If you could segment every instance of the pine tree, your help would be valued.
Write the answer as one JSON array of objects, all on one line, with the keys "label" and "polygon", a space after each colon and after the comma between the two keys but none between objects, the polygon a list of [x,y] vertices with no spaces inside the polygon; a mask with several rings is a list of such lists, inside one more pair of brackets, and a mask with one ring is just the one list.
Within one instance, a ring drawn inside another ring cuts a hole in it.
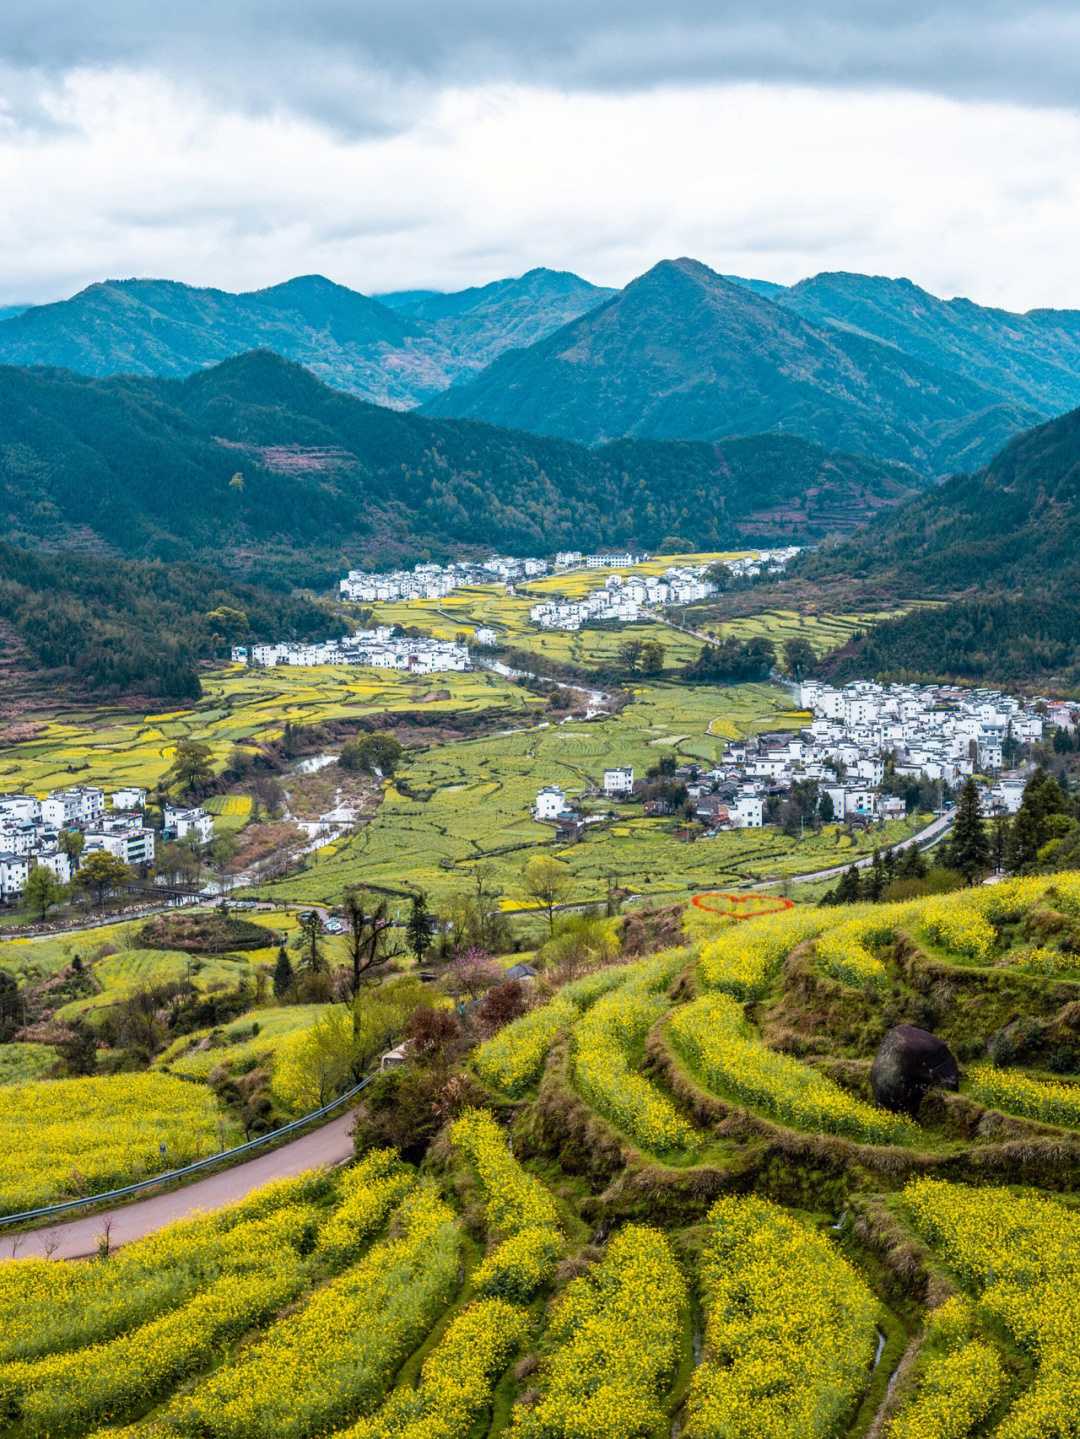
[{"label": "pine tree", "polygon": [[956,815],[948,845],[948,860],[951,867],[963,875],[969,886],[979,873],[990,866],[990,846],[980,812],[978,788],[970,775],[964,782],[957,805]]},{"label": "pine tree", "polygon": [[903,879],[917,879],[925,877],[927,869],[925,858],[922,851],[917,844],[911,844],[905,848],[897,872],[899,877]]},{"label": "pine tree", "polygon": [[406,936],[409,947],[415,957],[417,964],[421,963],[431,941],[428,906],[426,896],[423,891],[418,891],[412,896],[411,906],[406,926]]},{"label": "pine tree", "polygon": [[836,902],[841,904],[854,903],[860,899],[862,892],[862,887],[859,872],[854,862],[844,873],[841,877],[836,888]]},{"label": "pine tree", "polygon": [[294,981],[294,972],[285,947],[280,946],[273,974],[273,987],[275,996],[280,1000],[286,997],[292,989]]},{"label": "pine tree", "polygon": [[880,851],[875,849],[873,855],[872,862],[865,881],[865,896],[876,903],[880,899],[885,887],[886,879]]}]

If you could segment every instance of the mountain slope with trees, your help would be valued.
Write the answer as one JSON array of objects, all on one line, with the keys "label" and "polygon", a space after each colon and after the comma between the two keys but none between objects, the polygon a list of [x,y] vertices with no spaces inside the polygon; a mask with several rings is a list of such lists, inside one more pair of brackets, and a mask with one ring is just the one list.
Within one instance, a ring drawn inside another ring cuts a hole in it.
[{"label": "mountain slope with trees", "polygon": [[[0,622],[6,623],[5,649],[18,648],[14,668],[35,672],[38,692],[44,681],[71,697],[85,691],[100,695],[136,694],[148,698],[192,699],[201,694],[197,662],[218,656],[228,641],[322,638],[344,632],[340,621],[318,604],[230,578],[209,566],[98,558],[81,554],[38,554],[0,543]],[[10,668],[5,674],[5,699],[12,700],[16,686]]]},{"label": "mountain slope with trees", "polygon": [[780,305],[817,325],[837,326],[894,345],[905,353],[997,391],[1050,416],[1080,405],[1080,311],[1040,309],[1018,314],[975,304],[966,298],[940,299],[907,280],[827,271],[771,295]]},{"label": "mountain slope with trees", "polygon": [[903,468],[826,452],[794,437],[763,436],[715,445],[626,441],[595,451],[568,442],[376,407],[326,386],[302,368],[263,351],[238,357],[183,381],[119,378],[94,380],[64,372],[0,367],[0,515],[9,539],[35,547],[119,553],[141,558],[208,560],[279,582],[326,585],[351,564],[448,555],[463,545],[488,545],[523,553],[632,543],[652,550],[668,535],[680,534],[703,548],[720,548],[761,537],[809,539],[855,523],[917,491],[920,481]]},{"label": "mountain slope with trees", "polygon": [[880,625],[839,662],[838,674],[871,673],[913,677],[938,675],[1018,681],[1054,677],[1068,685],[1080,684],[1080,556],[1075,539],[1080,530],[1080,409],[1017,437],[977,474],[955,477],[873,522],[865,531],[799,560],[795,574],[824,582],[843,577],[899,596],[951,599],[953,603]]},{"label": "mountain slope with trees", "polygon": [[526,349],[505,353],[472,382],[458,384],[427,403],[431,415],[476,418],[594,444],[620,436],[717,440],[733,435],[781,431],[825,446],[902,462],[933,476],[983,463],[1005,440],[1040,417],[1040,412],[989,387],[901,352],[894,346],[853,331],[811,324],[776,301],[720,276],[694,260],[663,261],[611,300]]}]

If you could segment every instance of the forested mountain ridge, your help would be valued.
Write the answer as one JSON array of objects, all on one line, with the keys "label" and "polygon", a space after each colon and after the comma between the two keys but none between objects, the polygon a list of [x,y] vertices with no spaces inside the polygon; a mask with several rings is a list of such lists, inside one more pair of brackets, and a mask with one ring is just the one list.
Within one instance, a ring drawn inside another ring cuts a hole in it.
[{"label": "forested mountain ridge", "polygon": [[475,372],[508,346],[530,343],[611,295],[574,276],[541,270],[476,291],[429,297],[429,307],[408,297],[388,297],[395,305],[384,304],[316,275],[302,276],[262,290],[237,294],[164,280],[109,281],[92,285],[70,299],[25,310],[0,321],[0,363],[61,367],[97,377],[125,374],[179,378],[251,349],[266,348],[307,366],[330,383],[376,402],[408,408],[447,386],[458,376]]},{"label": "forested mountain ridge", "polygon": [[802,567],[809,573],[828,570],[872,577],[890,575],[903,590],[924,595],[956,593],[971,588],[1029,588],[1080,580],[1080,413],[1080,408],[1017,436],[975,475],[956,475],[872,523],[865,531],[803,560]]},{"label": "forested mountain ridge", "polygon": [[599,450],[468,421],[448,421],[377,407],[326,386],[298,365],[258,351],[178,381],[133,378],[91,379],[60,371],[0,367],[0,519],[9,538],[36,547],[86,549],[159,559],[206,559],[262,577],[324,586],[353,563],[449,554],[463,545],[487,545],[523,553],[614,544],[652,547],[677,532],[703,549],[729,547],[754,538],[812,538],[857,522],[915,492],[920,480],[903,468],[829,453],[790,436],[766,436],[709,444],[621,441]]},{"label": "forested mountain ridge", "polygon": [[718,440],[735,434],[792,433],[823,446],[902,462],[933,476],[983,463],[1012,435],[1041,417],[1038,411],[977,382],[925,362],[879,340],[832,325],[814,325],[746,284],[728,281],[694,260],[663,261],[612,299],[526,349],[504,353],[473,381],[458,384],[428,402],[427,414],[473,418],[593,444],[624,435],[642,438]]},{"label": "forested mountain ridge", "polygon": [[953,600],[931,612],[921,610],[877,627],[841,661],[840,673],[917,677],[949,675],[965,678],[1080,686],[1080,412],[1079,408],[1015,438],[976,475],[957,476],[871,523],[865,531],[799,559],[794,571],[805,578],[833,582],[842,577],[902,596]]}]

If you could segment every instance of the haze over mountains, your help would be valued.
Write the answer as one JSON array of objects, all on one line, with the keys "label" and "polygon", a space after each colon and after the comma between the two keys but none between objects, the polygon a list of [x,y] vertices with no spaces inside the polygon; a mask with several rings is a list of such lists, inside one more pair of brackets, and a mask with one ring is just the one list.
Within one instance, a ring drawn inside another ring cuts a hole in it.
[{"label": "haze over mountains", "polygon": [[1080,403],[1080,312],[1042,310],[1020,315],[932,296],[908,281],[843,273],[822,274],[790,287],[722,275],[686,259],[662,262],[618,293],[593,286],[573,274],[544,270],[452,294],[421,290],[367,297],[314,275],[239,296],[160,280],[104,281],[67,300],[0,319],[0,363],[57,365],[95,376],[125,373],[179,378],[252,348],[266,348],[298,362],[337,388],[398,409],[423,405],[433,416],[474,418],[594,445],[618,437],[713,440],[739,434],[790,433],[824,446],[910,464],[929,477],[980,466],[1016,432]]}]

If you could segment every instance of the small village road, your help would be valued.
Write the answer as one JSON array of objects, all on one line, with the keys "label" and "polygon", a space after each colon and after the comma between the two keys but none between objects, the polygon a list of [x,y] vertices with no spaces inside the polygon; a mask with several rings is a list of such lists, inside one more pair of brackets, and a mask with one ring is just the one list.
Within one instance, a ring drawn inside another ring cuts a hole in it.
[{"label": "small village road", "polygon": [[34,1257],[77,1260],[96,1254],[106,1221],[111,1220],[109,1243],[113,1248],[138,1240],[178,1220],[221,1209],[240,1200],[259,1187],[276,1180],[291,1177],[321,1166],[336,1166],[353,1156],[351,1133],[353,1113],[349,1112],[277,1149],[177,1189],[86,1216],[76,1217],[17,1235],[0,1233],[0,1260]]}]

